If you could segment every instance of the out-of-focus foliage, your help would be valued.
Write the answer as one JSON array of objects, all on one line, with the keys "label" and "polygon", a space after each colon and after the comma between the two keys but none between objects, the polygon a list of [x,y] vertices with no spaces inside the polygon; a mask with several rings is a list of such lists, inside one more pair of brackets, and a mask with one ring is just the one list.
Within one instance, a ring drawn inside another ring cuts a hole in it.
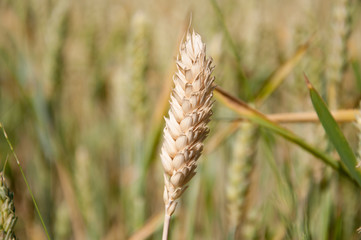
[{"label": "out-of-focus foliage", "polygon": [[[207,54],[214,59],[216,83],[239,98],[248,101],[255,99],[275,71],[288,60],[310,39],[308,49],[277,86],[267,89],[267,98],[261,103],[255,102],[255,108],[264,113],[295,112],[309,111],[313,109],[303,77],[305,71],[321,96],[339,109],[357,108],[360,100],[361,24],[361,3],[355,0],[255,1],[214,1],[206,0],[194,1],[138,0],[134,1],[96,0],[0,0],[0,121],[5,127],[20,160],[52,239],[127,239],[163,210],[163,176],[158,151],[171,84],[178,44],[188,26],[190,11],[192,15],[192,24],[207,45]],[[252,141],[252,157],[245,165],[252,165],[252,173],[239,173],[248,176],[247,191],[234,191],[242,193],[241,225],[234,236],[240,236],[244,239],[358,239],[357,228],[361,226],[361,212],[360,191],[356,185],[299,147],[275,135],[267,129],[259,128]],[[234,159],[239,137],[229,134],[216,148],[208,149],[205,141],[205,153],[199,161],[199,169],[176,212],[171,224],[170,239],[223,239],[234,234],[228,232],[226,192],[229,168]],[[19,239],[47,239],[37,216],[29,193],[3,136],[0,136],[0,168],[10,156],[5,172],[9,188],[14,194],[17,221],[14,232]],[[285,126],[321,152],[338,159],[338,155],[328,141],[319,123],[294,123]],[[217,101],[211,124],[210,143],[229,127],[231,120],[239,117]],[[358,144],[356,127],[348,123],[340,126],[355,153]],[[160,239],[161,225],[156,223],[150,239]]]}]

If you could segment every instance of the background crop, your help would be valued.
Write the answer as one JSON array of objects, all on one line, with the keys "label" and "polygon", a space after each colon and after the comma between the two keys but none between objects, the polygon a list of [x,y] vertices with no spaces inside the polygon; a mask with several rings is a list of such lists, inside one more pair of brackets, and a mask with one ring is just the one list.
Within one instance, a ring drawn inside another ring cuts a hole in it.
[{"label": "background crop", "polygon": [[[225,0],[174,1],[58,0],[0,0],[0,122],[4,125],[24,170],[52,239],[145,239],[160,239],[163,210],[163,173],[158,152],[168,103],[179,43],[188,26],[191,12],[193,27],[202,37],[207,46],[207,54],[214,59],[216,82],[221,87],[265,114],[314,111],[303,76],[304,72],[332,110],[343,109],[358,109],[361,96],[361,2],[354,0],[309,0],[295,1],[275,0],[243,1]],[[294,144],[257,125],[239,123],[239,117],[220,101],[216,101],[210,135],[205,143],[204,153],[199,161],[199,170],[182,199],[171,224],[170,239],[258,239],[359,239],[356,229],[361,226],[360,188],[346,178]],[[14,193],[17,221],[15,232],[19,239],[47,239],[24,181],[3,135],[0,136],[0,168],[8,158],[5,174],[9,187]],[[317,149],[335,158],[340,159],[319,122],[295,122],[282,124]],[[354,152],[360,149],[357,136],[360,130],[351,121],[340,125]],[[271,78],[278,83],[273,86],[268,84]],[[276,75],[283,69],[283,75]]]}]

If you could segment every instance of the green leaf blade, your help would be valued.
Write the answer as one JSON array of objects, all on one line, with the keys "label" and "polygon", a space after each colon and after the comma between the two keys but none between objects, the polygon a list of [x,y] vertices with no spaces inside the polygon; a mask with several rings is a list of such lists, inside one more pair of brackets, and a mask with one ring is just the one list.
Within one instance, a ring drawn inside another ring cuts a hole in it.
[{"label": "green leaf blade", "polygon": [[340,128],[335,120],[332,116],[325,103],[316,90],[311,84],[305,76],[310,95],[310,97],[314,108],[327,135],[334,146],[340,157],[342,162],[346,167],[346,169],[352,177],[358,184],[361,188],[361,175],[359,171],[357,171],[356,166],[357,161],[353,152],[350,146]]}]

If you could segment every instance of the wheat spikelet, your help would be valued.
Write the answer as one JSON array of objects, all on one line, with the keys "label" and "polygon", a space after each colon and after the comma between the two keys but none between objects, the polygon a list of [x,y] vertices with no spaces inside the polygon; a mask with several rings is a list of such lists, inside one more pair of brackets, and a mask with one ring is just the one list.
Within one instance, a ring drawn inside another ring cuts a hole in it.
[{"label": "wheat spikelet", "polygon": [[229,231],[235,233],[236,230],[241,221],[241,219],[247,217],[245,216],[244,207],[245,207],[247,194],[250,186],[250,176],[253,169],[255,165],[252,157],[255,148],[253,146],[254,141],[255,137],[255,126],[248,122],[241,123],[241,125],[237,133],[236,138],[232,160],[228,170],[228,182],[226,190],[227,204],[227,211]]},{"label": "wheat spikelet", "polygon": [[215,79],[211,75],[213,68],[211,59],[206,59],[206,45],[201,41],[201,36],[193,31],[193,33],[187,32],[185,40],[181,45],[179,54],[176,62],[178,70],[173,77],[175,86],[171,95],[169,118],[165,118],[166,125],[164,129],[164,142],[161,151],[161,159],[165,173],[164,172],[165,187],[163,196],[165,205],[166,216],[170,217],[174,213],[176,206],[176,200],[180,197],[187,187],[186,185],[196,173],[197,161],[201,154],[203,149],[203,142],[209,132],[207,125],[212,114],[211,110],[213,103],[212,99],[214,86],[212,85]]},{"label": "wheat spikelet", "polygon": [[0,239],[9,240],[17,239],[16,238],[13,229],[17,220],[17,218],[15,215],[15,209],[13,199],[13,193],[9,191],[5,181],[5,178],[2,171],[0,174]]}]

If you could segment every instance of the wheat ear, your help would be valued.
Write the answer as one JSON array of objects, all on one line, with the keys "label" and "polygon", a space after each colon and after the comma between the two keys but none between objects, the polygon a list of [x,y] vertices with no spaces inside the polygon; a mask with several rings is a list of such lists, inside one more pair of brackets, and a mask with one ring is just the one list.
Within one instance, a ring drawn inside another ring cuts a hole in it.
[{"label": "wheat ear", "polygon": [[228,222],[229,232],[235,236],[242,233],[237,233],[237,228],[240,228],[242,222],[246,221],[247,215],[246,207],[251,183],[251,175],[255,167],[254,157],[255,149],[254,145],[256,138],[256,126],[248,122],[242,122],[236,135],[236,139],[234,147],[233,157],[228,170],[228,181],[226,190]]},{"label": "wheat ear", "polygon": [[0,239],[9,240],[15,240],[16,238],[14,234],[13,229],[17,220],[17,218],[15,215],[15,209],[13,199],[13,194],[8,188],[5,181],[5,176],[4,178],[3,172],[0,172]]},{"label": "wheat ear", "polygon": [[197,161],[201,154],[203,149],[203,142],[209,132],[207,125],[212,114],[211,110],[213,103],[212,99],[214,86],[213,87],[214,77],[210,77],[213,70],[212,59],[206,57],[206,45],[201,41],[201,36],[193,31],[193,33],[187,32],[185,40],[181,45],[177,59],[177,71],[173,77],[175,86],[171,95],[169,118],[165,118],[166,124],[164,131],[164,141],[160,155],[164,171],[165,188],[163,197],[165,205],[165,214],[163,235],[163,239],[167,239],[170,219],[175,210],[177,204],[176,200],[180,197],[187,187],[186,185],[196,173]]}]

